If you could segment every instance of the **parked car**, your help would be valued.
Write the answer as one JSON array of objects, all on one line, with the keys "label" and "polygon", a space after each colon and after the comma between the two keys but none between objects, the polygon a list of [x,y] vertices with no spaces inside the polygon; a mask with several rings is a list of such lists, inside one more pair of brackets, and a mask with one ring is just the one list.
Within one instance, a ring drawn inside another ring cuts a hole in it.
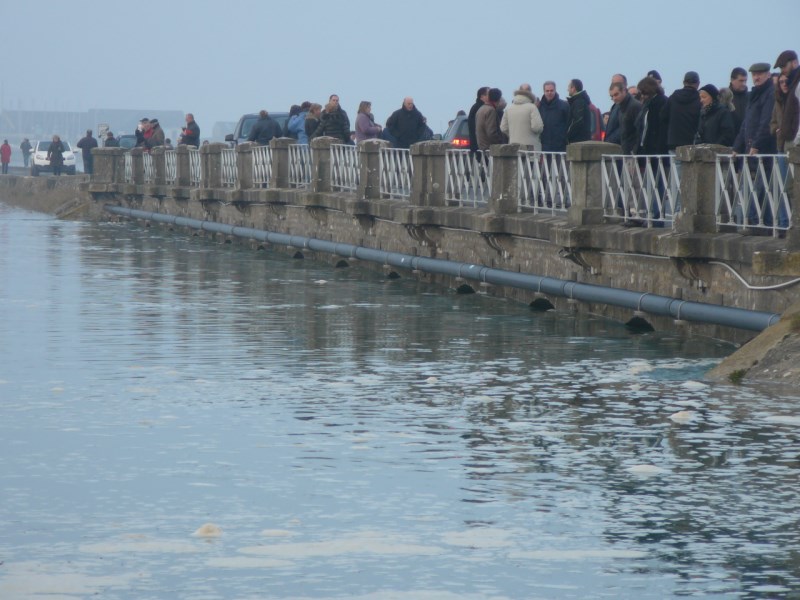
[{"label": "parked car", "polygon": [[117,139],[119,143],[119,147],[128,150],[136,146],[136,135],[132,134],[123,134],[125,135],[120,135]]},{"label": "parked car", "polygon": [[468,117],[465,115],[459,115],[448,128],[442,139],[443,140],[451,144],[454,148],[463,149],[469,149],[469,138]]},{"label": "parked car", "polygon": [[[36,176],[44,172],[52,172],[52,167],[47,159],[47,153],[52,140],[36,141],[31,152],[31,175]],[[76,157],[68,141],[61,140],[64,148],[63,156],[64,160],[62,171],[65,174],[74,175],[76,172]]]},{"label": "parked car", "polygon": [[[244,114],[239,120],[234,130],[233,134],[229,134],[225,136],[225,142],[231,142],[235,145],[239,143],[246,142],[253,126],[258,121],[259,117],[258,113]],[[276,121],[283,131],[289,118],[289,112],[269,112],[269,116]]]}]

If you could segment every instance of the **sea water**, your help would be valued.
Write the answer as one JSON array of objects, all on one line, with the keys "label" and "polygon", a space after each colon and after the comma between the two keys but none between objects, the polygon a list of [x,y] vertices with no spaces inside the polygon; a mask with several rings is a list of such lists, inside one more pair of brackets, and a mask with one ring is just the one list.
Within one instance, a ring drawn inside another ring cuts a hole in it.
[{"label": "sea water", "polygon": [[355,265],[347,269],[153,227],[66,222],[0,205],[0,599],[121,599],[544,599],[709,597],[728,598],[800,598],[800,407],[794,390],[709,383],[702,376],[734,347],[669,331],[634,335],[617,322],[555,311],[538,313],[521,304],[478,295],[467,296],[405,278],[394,280]]}]

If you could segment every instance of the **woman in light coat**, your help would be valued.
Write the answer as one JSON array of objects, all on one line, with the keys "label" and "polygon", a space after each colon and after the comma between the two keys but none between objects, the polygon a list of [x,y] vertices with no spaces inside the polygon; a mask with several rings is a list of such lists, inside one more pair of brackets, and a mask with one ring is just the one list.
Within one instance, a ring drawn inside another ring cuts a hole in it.
[{"label": "woman in light coat", "polygon": [[538,151],[542,150],[540,135],[544,128],[544,124],[536,104],[536,99],[530,90],[522,88],[514,92],[511,104],[505,109],[500,126],[501,131],[507,135],[510,143],[515,143],[526,146]]}]

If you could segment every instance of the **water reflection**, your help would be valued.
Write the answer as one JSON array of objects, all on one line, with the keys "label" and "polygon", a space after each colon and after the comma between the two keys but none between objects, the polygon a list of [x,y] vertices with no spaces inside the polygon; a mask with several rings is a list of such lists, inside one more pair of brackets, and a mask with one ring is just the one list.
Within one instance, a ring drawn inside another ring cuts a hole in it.
[{"label": "water reflection", "polygon": [[[355,269],[338,269],[233,245],[223,247],[190,235],[134,226],[65,223],[0,208],[0,448],[4,461],[0,510],[0,598],[159,597],[168,588],[175,597],[212,598],[658,598],[694,595],[743,598],[790,597],[799,587],[798,399],[781,391],[707,384],[701,374],[732,349],[724,344],[661,333],[634,336],[614,322],[565,314],[529,312],[524,306],[478,296],[464,296]],[[210,540],[191,536],[205,522],[220,526],[223,534]]]}]

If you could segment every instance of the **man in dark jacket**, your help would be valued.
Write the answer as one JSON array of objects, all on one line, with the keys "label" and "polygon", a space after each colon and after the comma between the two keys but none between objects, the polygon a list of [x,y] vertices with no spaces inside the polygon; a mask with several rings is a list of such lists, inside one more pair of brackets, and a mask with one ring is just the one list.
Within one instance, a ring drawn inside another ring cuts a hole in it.
[{"label": "man in dark jacket", "polygon": [[616,108],[617,106],[619,129],[619,143],[622,148],[623,155],[632,155],[636,153],[639,138],[637,134],[636,124],[637,118],[641,110],[641,103],[632,96],[628,91],[624,82],[619,81],[612,84],[609,90],[610,96]]},{"label": "man in dark jacket", "polygon": [[735,134],[737,136],[744,119],[748,103],[749,93],[747,87],[747,71],[741,67],[736,67],[731,71],[729,88],[733,95],[733,100],[734,110],[732,114],[734,120]]},{"label": "man in dark jacket", "polygon": [[476,101],[471,108],[468,114],[467,120],[468,124],[469,138],[470,145],[469,147],[470,153],[474,155],[478,151],[478,146],[476,128],[476,116],[478,111],[488,100],[489,86],[485,86],[478,89],[476,97]]},{"label": "man in dark jacket", "polygon": [[544,126],[543,130],[540,136],[543,152],[565,152],[567,142],[567,131],[569,119],[569,104],[560,98],[556,90],[556,84],[552,81],[548,81],[543,84],[543,97],[540,102],[539,109]]},{"label": "man in dark jacket", "polygon": [[386,127],[392,135],[397,141],[396,146],[399,148],[408,148],[413,144],[425,139],[427,131],[426,127],[425,118],[415,106],[412,97],[406,97],[403,102],[402,107],[394,112],[389,118],[386,123]]},{"label": "man in dark jacket", "polygon": [[[610,109],[604,141],[622,145],[620,131],[620,106],[615,101]],[[621,83],[625,87],[627,93],[627,79],[625,75],[621,74],[614,74],[611,79],[611,85],[610,92],[615,83]],[[629,92],[627,95],[630,96]]]},{"label": "man in dark jacket", "polygon": [[572,143],[591,140],[591,120],[592,116],[589,108],[591,101],[587,93],[583,88],[582,80],[576,79],[572,79],[569,83],[568,87],[569,119],[567,130],[567,144]]},{"label": "man in dark jacket", "polygon": [[193,113],[187,113],[186,118],[185,116],[186,125],[183,130],[182,135],[178,143],[191,146],[199,147],[200,141],[200,129],[194,118]]},{"label": "man in dark jacket", "polygon": [[278,123],[271,118],[266,110],[259,111],[259,119],[253,126],[247,139],[251,142],[255,142],[262,146],[268,145],[271,139],[280,137],[282,132]]},{"label": "man in dark jacket", "polygon": [[84,168],[84,173],[89,174],[93,174],[93,156],[91,152],[92,148],[98,147],[98,143],[92,134],[92,130],[86,130],[86,136],[77,142],[77,147],[81,149]]},{"label": "man in dark jacket", "polygon": [[774,105],[774,87],[770,73],[770,63],[756,63],[751,66],[750,70],[754,85],[751,91],[748,106],[742,126],[735,140],[733,148],[736,153],[753,155],[758,154],[775,154],[777,150],[776,138],[770,131],[770,122]]},{"label": "man in dark jacket", "polygon": [[700,81],[699,76],[696,72],[690,71],[685,74],[682,88],[677,90],[668,98],[667,103],[661,112],[662,121],[667,130],[667,144],[670,151],[674,151],[678,146],[693,145],[698,128],[701,106],[698,89]]}]

